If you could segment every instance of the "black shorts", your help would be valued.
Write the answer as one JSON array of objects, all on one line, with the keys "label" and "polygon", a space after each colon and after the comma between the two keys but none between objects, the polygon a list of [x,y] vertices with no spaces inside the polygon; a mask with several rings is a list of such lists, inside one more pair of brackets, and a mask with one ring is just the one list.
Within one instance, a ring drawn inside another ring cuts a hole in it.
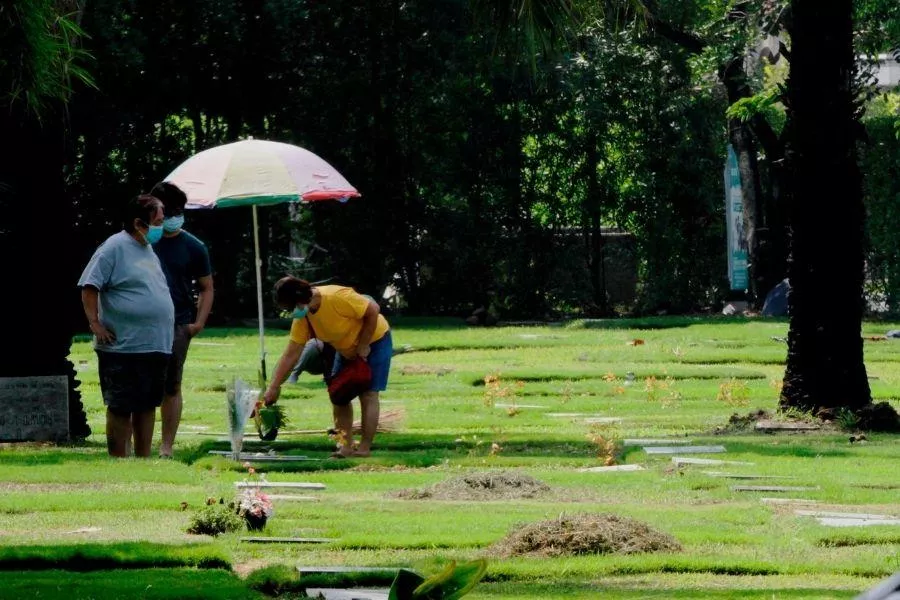
[{"label": "black shorts", "polygon": [[176,325],[174,335],[172,353],[169,357],[165,386],[165,393],[168,395],[174,395],[178,390],[182,382],[183,376],[183,370],[191,340],[188,325]]},{"label": "black shorts", "polygon": [[100,385],[104,403],[112,413],[120,415],[150,411],[161,405],[164,395],[164,388],[169,355],[162,353],[118,353],[97,351]]}]

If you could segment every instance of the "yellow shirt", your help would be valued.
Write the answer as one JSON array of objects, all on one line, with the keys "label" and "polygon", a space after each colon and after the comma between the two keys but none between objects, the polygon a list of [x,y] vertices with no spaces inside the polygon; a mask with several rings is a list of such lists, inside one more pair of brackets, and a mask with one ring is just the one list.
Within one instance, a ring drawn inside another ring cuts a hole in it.
[{"label": "yellow shirt", "polygon": [[[315,337],[330,344],[340,353],[345,356],[355,354],[359,341],[359,337],[369,300],[348,287],[331,285],[315,287],[321,295],[321,303],[315,313],[309,312],[305,318],[293,320],[290,333],[290,340],[303,346],[310,338]],[[383,315],[379,314],[374,332],[370,343],[376,342],[388,332],[389,326]],[[307,320],[311,321],[314,334],[310,332]]]}]

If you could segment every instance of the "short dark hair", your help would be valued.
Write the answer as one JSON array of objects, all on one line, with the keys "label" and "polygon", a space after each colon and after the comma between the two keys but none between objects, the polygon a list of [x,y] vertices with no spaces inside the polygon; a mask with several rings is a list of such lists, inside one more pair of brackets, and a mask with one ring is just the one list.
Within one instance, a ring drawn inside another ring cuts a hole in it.
[{"label": "short dark hair", "polygon": [[158,209],[163,208],[162,201],[156,197],[151,195],[143,194],[131,198],[125,206],[122,213],[123,223],[123,227],[127,232],[132,233],[135,231],[134,224],[134,219],[139,219],[148,226],[150,225],[154,215]]},{"label": "short dark hair", "polygon": [[165,210],[167,214],[174,210],[179,212],[183,211],[187,202],[187,195],[176,185],[168,181],[164,181],[156,184],[151,190],[150,195],[154,196],[162,201]]},{"label": "short dark hair", "polygon": [[280,307],[292,307],[298,304],[308,304],[312,297],[312,288],[308,281],[291,276],[285,276],[276,282],[274,288],[274,293],[276,304]]}]

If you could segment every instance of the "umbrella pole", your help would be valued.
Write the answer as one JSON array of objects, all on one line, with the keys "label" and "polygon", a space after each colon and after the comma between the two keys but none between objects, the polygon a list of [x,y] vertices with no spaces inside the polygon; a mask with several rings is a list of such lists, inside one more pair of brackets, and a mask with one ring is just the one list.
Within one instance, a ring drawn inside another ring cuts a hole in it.
[{"label": "umbrella pole", "polygon": [[255,268],[257,295],[259,335],[260,359],[260,371],[261,385],[265,386],[267,379],[265,356],[264,327],[262,293],[261,263],[259,243],[258,224],[258,214],[257,207],[254,203],[252,207],[253,227],[255,262]]}]

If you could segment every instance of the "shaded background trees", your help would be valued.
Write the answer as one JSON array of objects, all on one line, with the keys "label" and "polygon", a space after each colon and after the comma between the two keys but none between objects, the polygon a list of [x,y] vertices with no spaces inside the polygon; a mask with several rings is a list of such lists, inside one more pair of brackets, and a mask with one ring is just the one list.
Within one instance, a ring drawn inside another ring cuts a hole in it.
[{"label": "shaded background trees", "polygon": [[[269,281],[290,264],[312,279],[336,278],[378,296],[389,283],[399,289],[410,312],[461,313],[483,304],[507,316],[531,317],[582,310],[589,314],[609,314],[613,310],[692,310],[715,305],[725,286],[719,173],[723,150],[721,93],[707,85],[697,94],[698,73],[678,45],[654,45],[636,28],[615,29],[600,22],[580,34],[579,52],[540,60],[537,79],[519,49],[496,45],[494,28],[480,25],[465,2],[450,0],[426,5],[382,1],[321,5],[291,1],[159,2],[95,0],[87,5],[83,21],[98,88],[78,90],[69,108],[78,157],[66,183],[78,209],[82,259],[110,232],[110,207],[136,191],[146,189],[192,152],[246,135],[299,143],[334,163],[365,195],[360,202],[298,210],[278,206],[265,211],[269,257],[287,255],[291,235],[328,250],[306,264],[269,261]],[[190,226],[209,242],[218,276],[216,318],[251,316],[249,217],[237,211],[189,214]],[[635,302],[611,307],[604,282],[616,268],[599,232],[618,226],[635,236],[635,261],[641,282]]]},{"label": "shaded background trees", "polygon": [[[83,326],[73,281],[96,245],[118,226],[117,205],[158,181],[191,153],[249,135],[300,144],[332,162],[365,196],[343,206],[268,207],[262,212],[265,286],[288,271],[312,280],[338,280],[379,298],[387,287],[397,288],[408,313],[466,314],[480,305],[506,317],[542,318],[562,313],[589,316],[716,309],[727,295],[721,172],[726,142],[734,145],[741,167],[751,265],[750,301],[759,304],[766,289],[786,275],[789,213],[793,227],[791,268],[797,281],[784,403],[807,408],[865,405],[869,399],[858,336],[863,284],[891,312],[900,303],[897,167],[898,95],[875,94],[863,77],[852,77],[863,61],[900,46],[900,7],[886,0],[847,0],[827,16],[812,0],[754,2],[528,2],[524,13],[503,2],[449,0],[427,3],[272,0],[112,1],[17,0],[0,6],[3,160],[0,171],[4,256],[39,256],[49,242],[62,249],[52,265],[63,299],[47,292],[47,272],[28,261],[7,261],[7,279],[29,294],[25,318],[15,320],[16,340],[37,333],[52,354],[22,353],[3,365],[10,374],[67,374],[72,382],[73,422],[82,421],[73,369],[63,358],[73,332]],[[191,212],[189,227],[209,243],[218,283],[213,323],[254,315],[250,218],[243,210]],[[836,189],[815,176],[840,172],[844,201],[836,211],[822,210],[812,197]],[[846,372],[846,384],[816,391],[801,380],[819,381],[825,373]],[[634,280],[634,294],[614,296],[611,280]],[[862,172],[856,171],[856,150],[862,150]],[[839,308],[821,300],[835,293]],[[800,308],[818,301],[826,310]],[[830,355],[801,348],[832,348]],[[567,39],[564,52],[552,42]]]},{"label": "shaded background trees", "polygon": [[[388,284],[399,290],[409,312],[462,314],[482,305],[508,317],[533,318],[562,313],[592,315],[716,309],[727,294],[721,173],[725,142],[731,141],[740,155],[751,245],[751,300],[759,304],[768,288],[786,275],[786,213],[783,199],[784,109],[777,101],[786,63],[761,56],[759,42],[785,25],[785,3],[648,2],[646,13],[616,12],[583,14],[567,34],[571,42],[564,53],[523,53],[523,29],[498,38],[496,24],[477,19],[469,2],[403,3],[384,0],[319,4],[286,0],[199,0],[192,3],[97,0],[87,3],[82,21],[96,89],[78,89],[68,108],[75,154],[67,169],[66,193],[77,205],[79,234],[75,250],[82,261],[110,231],[115,203],[152,185],[192,152],[248,135],[304,145],[337,166],[365,195],[359,202],[310,208],[273,207],[263,210],[267,282],[289,269],[313,280],[335,278],[379,297]],[[189,225],[209,242],[220,282],[214,321],[253,315],[249,216],[239,211],[191,212]],[[886,259],[896,239],[882,227],[869,244],[874,288],[900,289]],[[889,5],[871,1],[865,22],[885,24],[897,19]],[[868,48],[886,43],[892,28],[866,28]],[[634,293],[615,295],[612,281],[638,279]],[[320,248],[307,261],[283,260],[294,249]],[[874,155],[868,167],[876,178],[885,166]],[[611,243],[610,231],[626,231],[626,244]],[[900,294],[886,294],[891,309]],[[884,207],[881,193],[871,204]]]}]

